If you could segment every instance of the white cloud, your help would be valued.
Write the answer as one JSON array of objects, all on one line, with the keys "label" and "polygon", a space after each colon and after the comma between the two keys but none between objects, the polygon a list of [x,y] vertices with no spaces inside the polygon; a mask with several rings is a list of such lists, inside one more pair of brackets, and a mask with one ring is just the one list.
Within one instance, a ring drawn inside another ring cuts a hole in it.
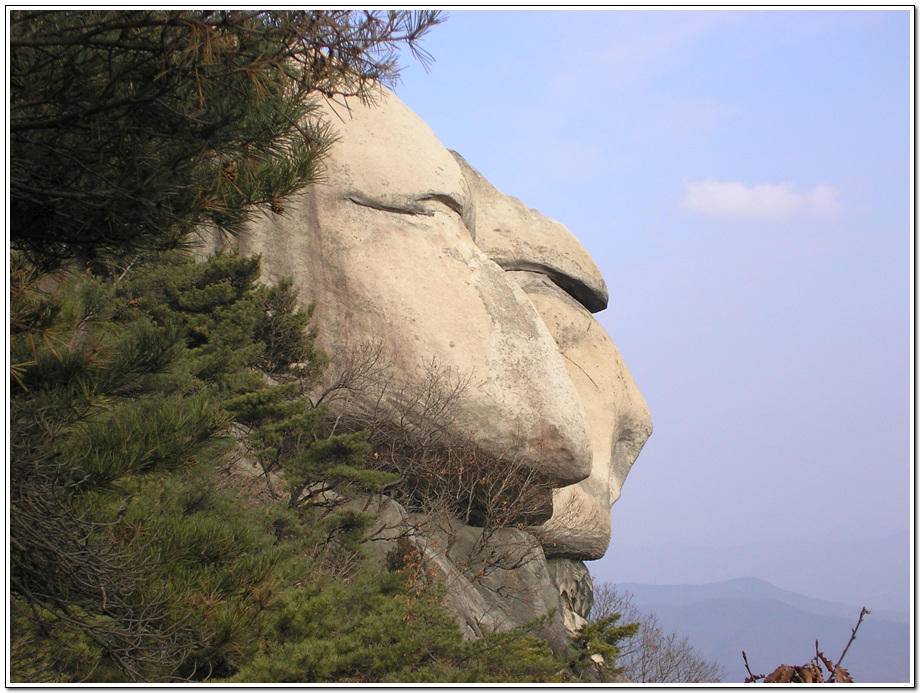
[{"label": "white cloud", "polygon": [[773,222],[795,220],[820,220],[834,218],[840,210],[837,189],[824,185],[819,185],[806,192],[796,192],[790,183],[764,184],[749,186],[739,182],[724,182],[708,179],[700,183],[690,183],[682,205],[687,210],[725,221]]}]

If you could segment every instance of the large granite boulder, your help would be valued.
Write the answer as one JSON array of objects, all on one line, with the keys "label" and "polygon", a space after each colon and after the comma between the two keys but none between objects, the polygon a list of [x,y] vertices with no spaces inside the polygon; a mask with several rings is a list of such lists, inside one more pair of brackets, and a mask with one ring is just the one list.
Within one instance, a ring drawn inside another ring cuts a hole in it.
[{"label": "large granite boulder", "polygon": [[[407,393],[427,402],[439,383],[463,383],[463,392],[449,388],[449,410],[439,419],[441,442],[459,441],[495,458],[529,466],[554,481],[552,517],[539,527],[503,528],[489,536],[488,550],[508,553],[498,567],[474,570],[482,530],[455,522],[436,524],[408,513],[391,499],[377,500],[378,524],[369,543],[384,561],[400,541],[412,543],[440,573],[449,588],[451,605],[470,637],[548,616],[543,635],[557,647],[581,624],[590,604],[590,576],[581,561],[602,557],[610,541],[610,508],[652,428],[647,408],[616,347],[591,313],[607,306],[607,289],[595,263],[569,229],[497,190],[464,160],[446,149],[425,124],[391,93],[382,88],[371,106],[352,99],[324,103],[323,110],[339,136],[325,163],[325,178],[288,202],[284,214],[265,214],[235,241],[243,253],[261,254],[264,279],[293,278],[303,306],[314,305],[320,344],[332,358],[322,388],[341,391],[333,403],[344,416],[373,417],[414,435],[426,433],[399,399]],[[209,250],[226,242],[211,238]]]}]

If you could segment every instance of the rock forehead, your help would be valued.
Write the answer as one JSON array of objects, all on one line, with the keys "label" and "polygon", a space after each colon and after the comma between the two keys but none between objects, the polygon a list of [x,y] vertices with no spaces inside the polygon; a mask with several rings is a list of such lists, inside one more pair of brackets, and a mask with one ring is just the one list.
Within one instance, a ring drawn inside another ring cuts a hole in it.
[{"label": "rock forehead", "polygon": [[325,164],[329,170],[328,182],[336,187],[340,195],[358,204],[399,213],[418,214],[432,213],[432,204],[440,203],[461,215],[466,226],[472,226],[470,196],[467,181],[451,155],[422,120],[387,90],[381,87],[372,106],[367,106],[354,99],[327,100],[322,104],[328,120],[340,136]]},{"label": "rock forehead", "polygon": [[462,170],[475,201],[474,239],[485,254],[505,270],[527,270],[545,274],[592,312],[606,309],[608,301],[608,291],[598,268],[586,250],[568,228],[498,190],[456,152],[452,152]]}]

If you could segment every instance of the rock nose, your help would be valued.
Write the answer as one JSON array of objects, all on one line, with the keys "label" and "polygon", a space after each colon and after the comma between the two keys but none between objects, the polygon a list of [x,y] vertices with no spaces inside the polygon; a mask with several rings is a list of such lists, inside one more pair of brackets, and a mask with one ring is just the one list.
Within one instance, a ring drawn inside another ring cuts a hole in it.
[{"label": "rock nose", "polygon": [[475,385],[464,399],[462,419],[469,422],[476,444],[487,453],[518,461],[548,477],[563,486],[576,483],[588,477],[592,471],[593,452],[584,409],[554,341],[546,333],[542,321],[526,321],[531,334],[526,338],[509,339],[508,348],[516,348],[515,358],[503,358],[491,362],[487,378]]},{"label": "rock nose", "polygon": [[570,485],[586,479],[591,474],[593,455],[591,445],[585,427],[570,425],[562,429],[550,423],[537,428],[534,446],[536,447],[535,468],[550,476],[562,486]]}]

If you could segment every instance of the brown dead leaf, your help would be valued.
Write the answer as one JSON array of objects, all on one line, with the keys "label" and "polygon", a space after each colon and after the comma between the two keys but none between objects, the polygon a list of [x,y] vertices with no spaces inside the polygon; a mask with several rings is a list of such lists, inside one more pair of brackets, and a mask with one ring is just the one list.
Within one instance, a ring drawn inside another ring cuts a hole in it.
[{"label": "brown dead leaf", "polygon": [[782,665],[764,679],[764,683],[824,683],[824,679],[820,668],[815,663],[800,667],[794,667],[786,665]]},{"label": "brown dead leaf", "polygon": [[853,680],[847,670],[839,666],[837,666],[834,671],[832,679],[836,683],[853,683]]},{"label": "brown dead leaf", "polygon": [[806,683],[824,683],[824,679],[820,667],[815,664],[812,664],[798,669],[798,673],[800,678],[799,682]]},{"label": "brown dead leaf", "polygon": [[794,668],[787,665],[781,665],[764,679],[764,683],[790,683],[795,672]]}]

